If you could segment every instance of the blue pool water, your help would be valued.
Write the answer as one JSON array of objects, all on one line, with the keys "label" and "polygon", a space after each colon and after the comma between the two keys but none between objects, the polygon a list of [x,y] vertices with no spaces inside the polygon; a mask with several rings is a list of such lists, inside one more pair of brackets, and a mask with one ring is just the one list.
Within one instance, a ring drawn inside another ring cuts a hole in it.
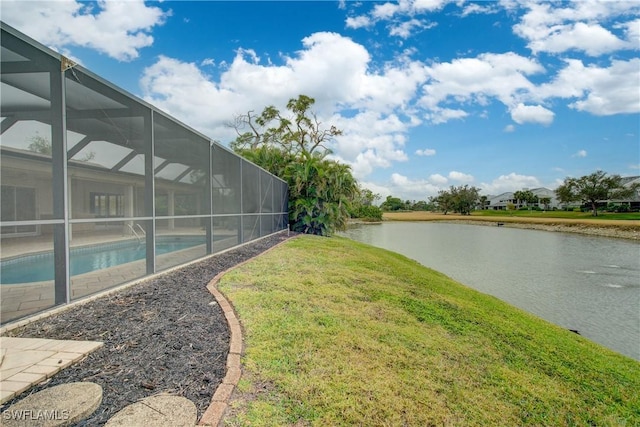
[{"label": "blue pool water", "polygon": [[[70,264],[70,275],[72,276],[144,259],[146,251],[145,245],[137,242],[123,242],[71,249]],[[0,284],[12,284],[54,280],[54,261],[53,252],[26,256],[0,262]],[[160,237],[156,242],[156,255],[159,255],[204,244],[205,237],[189,236],[187,237]]]}]

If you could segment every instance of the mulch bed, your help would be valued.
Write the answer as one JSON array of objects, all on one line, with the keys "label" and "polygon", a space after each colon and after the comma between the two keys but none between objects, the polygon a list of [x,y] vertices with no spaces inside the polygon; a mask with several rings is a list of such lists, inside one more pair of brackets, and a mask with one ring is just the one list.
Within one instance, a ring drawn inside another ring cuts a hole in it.
[{"label": "mulch bed", "polygon": [[207,291],[206,286],[215,275],[257,255],[288,238],[287,233],[280,233],[141,283],[112,295],[101,298],[8,332],[7,336],[76,340],[103,341],[105,346],[89,355],[82,361],[58,373],[45,383],[34,387],[1,407],[0,412],[27,395],[55,385],[78,381],[91,381],[103,387],[103,402],[91,417],[78,425],[102,425],[122,408],[143,398],[162,393],[169,393],[185,397],[196,404],[199,419],[210,404],[213,394],[225,375],[230,336],[227,322],[214,297]]}]

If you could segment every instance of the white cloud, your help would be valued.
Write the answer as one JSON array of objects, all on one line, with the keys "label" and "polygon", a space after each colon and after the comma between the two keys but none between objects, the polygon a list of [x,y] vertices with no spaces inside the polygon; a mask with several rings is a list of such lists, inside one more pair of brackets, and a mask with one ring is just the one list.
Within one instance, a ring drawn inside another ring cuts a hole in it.
[{"label": "white cloud", "polygon": [[463,7],[462,16],[465,17],[472,14],[492,14],[497,12],[497,9],[494,4],[486,2],[488,4],[471,3],[465,4]]},{"label": "white cloud", "polygon": [[337,137],[333,149],[335,153],[334,158],[350,165],[356,178],[361,179],[368,175],[376,168],[390,168],[394,162],[403,162],[408,160],[408,156],[403,149],[409,125],[401,120],[394,114],[387,115],[368,110],[349,118],[338,115],[334,115],[329,121],[343,131],[343,135]]},{"label": "white cloud", "polygon": [[444,185],[448,183],[448,179],[445,177],[439,174],[434,174],[430,175],[429,180],[430,182],[436,185]]},{"label": "white cloud", "polygon": [[451,0],[415,0],[411,2],[408,2],[412,4],[413,8],[416,12],[431,12],[441,10],[446,4],[451,2]]},{"label": "white cloud", "polygon": [[473,180],[473,176],[459,172],[453,171],[449,173],[449,178],[439,174],[432,174],[426,179],[418,178],[416,179],[408,177],[398,173],[392,173],[389,180],[386,184],[377,186],[377,192],[399,197],[403,200],[426,200],[430,197],[437,195],[439,191],[447,189],[450,179],[456,181],[461,181],[468,183]]},{"label": "white cloud", "polygon": [[73,45],[91,48],[104,53],[118,60],[127,61],[137,58],[141,49],[152,45],[154,40],[150,33],[154,26],[162,25],[170,13],[154,6],[147,6],[143,0],[115,1],[101,1],[94,3],[87,3],[70,0],[62,1],[21,1],[3,0],[0,4],[3,21],[42,43],[50,46],[56,50],[61,51],[67,46]]},{"label": "white cloud", "polygon": [[578,50],[592,56],[598,56],[623,48],[637,49],[638,45],[633,43],[634,34],[637,30],[630,25],[626,41],[621,39],[595,22],[606,21],[615,19],[624,21],[626,17],[638,12],[640,8],[636,2],[601,1],[551,2],[536,2],[530,1],[522,3],[528,10],[522,17],[520,22],[513,27],[515,33],[529,42],[528,46],[534,53],[541,52],[560,53],[572,50]]},{"label": "white cloud", "polygon": [[390,189],[386,186],[377,184],[372,182],[364,181],[359,181],[360,187],[371,190],[375,194],[380,195],[380,199],[374,203],[379,204],[385,200],[387,196],[392,195]]},{"label": "white cloud", "polygon": [[357,29],[361,28],[365,28],[370,26],[373,24],[368,16],[358,16],[356,17],[349,17],[347,18],[345,23],[347,28]]},{"label": "white cloud", "polygon": [[626,34],[627,40],[630,46],[635,47],[636,50],[640,48],[640,18],[634,20],[620,25],[620,27],[624,28]]},{"label": "white cloud", "polygon": [[399,197],[404,200],[425,200],[432,196],[437,195],[438,191],[443,189],[442,183],[434,182],[423,179],[412,179],[397,173],[393,173],[387,186],[389,194]]},{"label": "white cloud", "polygon": [[504,192],[515,191],[525,188],[536,188],[542,186],[536,177],[532,176],[521,175],[514,172],[507,175],[502,175],[495,179],[490,183],[481,183],[479,186],[483,194],[497,195]]},{"label": "white cloud", "polygon": [[640,112],[640,92],[637,87],[640,79],[640,58],[634,58],[627,61],[614,59],[609,67],[600,67],[596,65],[585,66],[581,60],[571,59],[565,61],[566,65],[555,77],[551,82],[540,85],[535,93],[538,99],[560,98],[577,99],[568,106],[579,111],[583,111],[600,116]]},{"label": "white cloud", "polygon": [[419,156],[432,156],[436,155],[436,150],[434,149],[430,149],[426,148],[428,149],[420,149],[416,150],[415,154]]},{"label": "white cloud", "polygon": [[528,106],[521,103],[511,110],[511,116],[514,121],[519,124],[530,123],[536,123],[546,125],[548,125],[552,123],[554,119],[554,113],[551,111],[539,105],[533,106]]},{"label": "white cloud", "polygon": [[573,24],[554,28],[554,31],[545,38],[531,41],[528,45],[534,53],[540,52],[561,53],[570,50],[580,50],[591,56],[597,56],[617,50],[626,47],[627,43],[614,35],[608,30],[597,24],[590,25],[580,22]]},{"label": "white cloud", "polygon": [[[146,100],[156,105],[165,111],[211,137],[215,139],[224,140],[232,138],[236,135],[224,123],[232,119],[234,113],[243,113],[250,110],[253,106],[247,97],[232,90],[224,88],[210,81],[206,75],[194,63],[185,63],[174,59],[161,56],[156,63],[145,69],[140,83]],[[219,108],[220,105],[234,105],[234,111]]]},{"label": "white cloud", "polygon": [[501,54],[486,53],[473,58],[466,58],[456,59],[451,62],[437,63],[427,68],[429,79],[423,87],[424,94],[419,103],[431,112],[431,120],[435,123],[442,123],[451,117],[456,118],[464,117],[463,111],[459,109],[453,110],[447,109],[441,105],[446,102],[488,104],[490,98],[494,98],[508,106],[514,105],[517,99],[535,90],[535,85],[528,80],[527,75],[540,73],[544,71],[543,67],[536,61],[523,57],[512,52]]},{"label": "white cloud", "polygon": [[629,61],[613,61],[611,67],[604,69],[593,66],[583,69],[582,79],[585,83],[584,90],[587,94],[586,97],[569,105],[579,111],[586,111],[599,116],[623,113],[640,113],[640,92],[637,87],[640,76],[640,59],[636,58]]},{"label": "white cloud", "polygon": [[585,150],[579,150],[579,151],[573,154],[572,157],[576,157],[581,158],[587,157],[587,151]]},{"label": "white cloud", "polygon": [[[285,64],[277,66],[270,64],[262,65],[259,58],[252,52],[247,62],[245,51],[240,51],[227,71],[221,76],[221,85],[249,95],[258,101],[266,99],[288,99],[302,93],[312,96],[316,99],[316,111],[331,110],[333,104],[343,102],[353,102],[361,97],[363,75],[366,76],[370,56],[364,47],[347,38],[334,33],[322,32],[313,34],[301,40],[304,48],[294,56],[285,57]],[[269,103],[262,102],[261,105],[269,105]]]},{"label": "white cloud", "polygon": [[460,109],[456,109],[440,108],[437,107],[433,108],[425,114],[425,118],[433,124],[440,124],[445,123],[451,120],[459,119],[463,119],[469,115],[466,111]]},{"label": "white cloud", "polygon": [[402,16],[413,16],[417,14],[436,11],[442,9],[446,4],[451,2],[451,0],[400,0],[397,2],[389,2],[375,5],[371,12],[372,19],[381,20],[388,20],[395,17]]},{"label": "white cloud", "polygon": [[441,9],[453,0],[400,0],[397,2],[391,2],[375,4],[369,14],[350,17],[346,18],[346,27],[354,29],[371,27],[376,23],[382,21],[390,21],[388,27],[390,36],[398,36],[405,39],[414,34],[416,29],[426,29],[431,28],[436,25],[419,19],[416,16],[427,14]]},{"label": "white cloud", "polygon": [[[420,124],[420,120],[406,108],[426,75],[425,67],[419,62],[410,61],[406,55],[375,73],[369,69],[370,56],[362,46],[347,38],[334,33],[316,33],[303,40],[303,48],[293,56],[285,57],[283,65],[263,64],[258,54],[250,49],[239,49],[232,63],[225,68],[218,83],[214,82],[195,65],[160,56],[157,63],[147,68],[141,81],[146,100],[174,115],[191,126],[224,143],[236,136],[224,123],[236,115],[252,110],[260,112],[266,105],[274,105],[284,112],[286,102],[302,93],[317,99],[313,108],[321,123],[334,125],[344,132],[332,146],[336,158],[352,166],[355,177],[362,178],[377,168],[388,168],[394,163],[409,160],[403,148],[409,129]],[[232,110],[219,106],[233,106]]]},{"label": "white cloud", "polygon": [[474,181],[474,177],[471,175],[456,171],[451,171],[448,175],[449,179],[459,182],[464,183],[471,183]]},{"label": "white cloud", "polygon": [[503,131],[507,133],[511,133],[515,131],[515,126],[511,124],[506,126],[505,127]]},{"label": "white cloud", "polygon": [[410,20],[391,26],[389,33],[392,36],[397,36],[406,39],[415,34],[416,31],[420,29],[427,29],[432,28],[437,25],[433,23],[429,23],[416,19],[410,19]]}]

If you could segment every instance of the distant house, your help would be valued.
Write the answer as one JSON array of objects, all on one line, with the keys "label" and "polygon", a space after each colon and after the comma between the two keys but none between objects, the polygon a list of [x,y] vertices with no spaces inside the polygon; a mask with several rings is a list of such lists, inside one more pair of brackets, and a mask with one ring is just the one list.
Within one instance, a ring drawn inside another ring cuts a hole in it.
[{"label": "distant house", "polygon": [[634,185],[639,185],[634,194],[630,197],[623,199],[606,201],[612,203],[626,205],[631,209],[634,210],[640,209],[640,176],[633,176],[629,177],[622,177],[622,186],[629,188]]},{"label": "distant house", "polygon": [[[556,197],[555,191],[543,187],[532,189],[522,189],[528,190],[538,197],[538,202],[528,205],[532,207],[537,207],[543,210],[561,209],[563,206]],[[484,209],[491,210],[507,210],[510,204],[517,209],[526,205],[515,198],[514,192],[506,192],[495,196],[488,196]],[[611,203],[628,206],[632,210],[640,209],[640,187],[633,196],[624,199],[608,200],[604,200],[600,201],[599,206],[604,207]],[[622,186],[629,187],[640,183],[640,176],[622,177]],[[545,198],[549,198],[549,203],[545,204],[539,201]]]},{"label": "distant house", "polygon": [[[547,188],[541,187],[542,188],[528,189],[523,190],[528,190],[538,197],[538,202],[530,204],[527,206],[536,207],[545,210],[549,210],[560,207],[559,201],[558,201],[554,191]],[[495,196],[488,196],[488,201],[486,207],[489,210],[507,210],[509,205],[513,205],[516,209],[526,205],[520,201],[516,200],[513,192],[506,192]],[[540,202],[540,199],[548,198],[550,202],[545,204]]]},{"label": "distant house", "polygon": [[492,195],[488,196],[488,202],[486,206],[486,210],[506,210],[509,205],[515,205],[516,201],[515,201],[513,192],[507,192],[494,196]]}]

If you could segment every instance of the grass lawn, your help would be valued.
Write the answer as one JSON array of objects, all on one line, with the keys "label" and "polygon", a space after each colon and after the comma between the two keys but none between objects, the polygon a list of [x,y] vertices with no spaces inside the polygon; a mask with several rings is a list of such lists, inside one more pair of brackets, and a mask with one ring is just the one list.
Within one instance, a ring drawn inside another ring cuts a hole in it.
[{"label": "grass lawn", "polygon": [[509,216],[525,218],[559,218],[594,221],[605,220],[620,220],[624,221],[631,220],[640,220],[640,213],[635,212],[625,213],[603,212],[599,212],[597,217],[594,217],[591,212],[579,212],[557,211],[530,211],[526,210],[506,211],[483,210],[481,211],[473,211],[472,216],[497,217]]},{"label": "grass lawn", "polygon": [[243,377],[231,405],[232,413],[225,421],[228,425],[359,425],[364,426],[395,425],[425,426],[430,425],[550,425],[640,425],[640,363],[607,349],[493,298],[464,286],[401,255],[341,238],[302,237],[292,240],[225,275],[219,286],[235,307],[245,332],[245,353],[243,357]]},{"label": "grass lawn", "polygon": [[407,212],[386,212],[382,215],[384,220],[405,221],[426,221],[449,220],[461,220],[499,222],[515,222],[539,224],[582,225],[601,227],[613,227],[633,229],[640,227],[640,213],[607,213],[601,214],[597,217],[593,217],[590,213],[576,212],[552,211],[543,212],[539,211],[475,211],[470,215],[463,215],[452,213],[447,214],[422,211],[409,211]]}]

